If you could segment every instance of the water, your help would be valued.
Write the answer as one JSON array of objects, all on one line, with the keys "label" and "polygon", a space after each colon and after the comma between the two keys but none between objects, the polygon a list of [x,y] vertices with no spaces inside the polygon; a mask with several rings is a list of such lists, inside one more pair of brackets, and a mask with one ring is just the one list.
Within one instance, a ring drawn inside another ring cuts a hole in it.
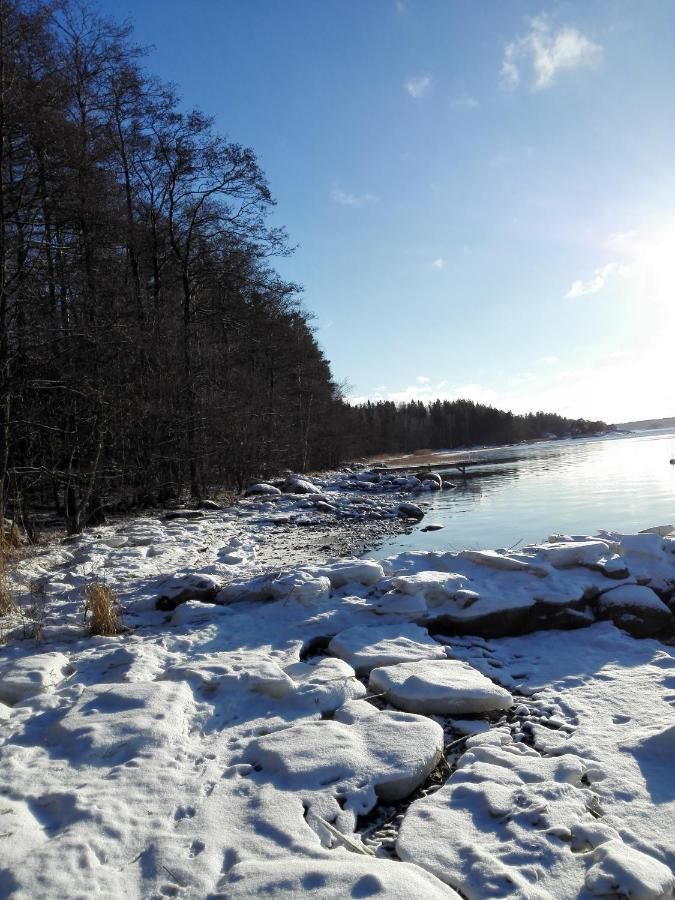
[{"label": "water", "polygon": [[[466,548],[503,548],[540,541],[553,533],[592,534],[601,529],[630,532],[656,525],[675,524],[675,466],[668,461],[675,456],[675,430],[661,430],[620,437],[548,442],[481,452],[480,458],[486,460],[485,474],[462,481],[460,474],[455,472],[449,477],[457,486],[456,490],[420,495],[421,500],[429,503],[424,520],[410,533],[395,536],[369,556],[379,558],[407,550],[456,550]],[[444,525],[442,530],[430,532],[421,531],[429,522]],[[502,465],[487,465],[498,458],[510,460]]]}]

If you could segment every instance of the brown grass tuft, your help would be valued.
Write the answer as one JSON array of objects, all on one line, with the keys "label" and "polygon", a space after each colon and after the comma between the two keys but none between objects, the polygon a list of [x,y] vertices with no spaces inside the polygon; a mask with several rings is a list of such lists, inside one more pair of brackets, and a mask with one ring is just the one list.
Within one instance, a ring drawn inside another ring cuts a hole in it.
[{"label": "brown grass tuft", "polygon": [[120,634],[123,630],[119,604],[111,587],[99,581],[94,581],[85,587],[84,622],[90,634],[95,635],[113,636]]},{"label": "brown grass tuft", "polygon": [[14,590],[10,576],[8,563],[4,553],[0,549],[0,617],[8,616],[17,612],[17,607],[14,595]]}]

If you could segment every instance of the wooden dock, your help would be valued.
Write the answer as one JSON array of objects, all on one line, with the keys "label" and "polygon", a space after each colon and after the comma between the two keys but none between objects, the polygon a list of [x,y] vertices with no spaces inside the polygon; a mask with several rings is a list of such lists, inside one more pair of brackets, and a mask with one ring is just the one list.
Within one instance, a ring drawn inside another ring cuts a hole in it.
[{"label": "wooden dock", "polygon": [[465,480],[468,468],[481,466],[486,467],[502,464],[512,463],[520,461],[520,457],[501,457],[488,459],[469,459],[451,460],[444,462],[424,464],[414,464],[399,466],[373,465],[372,471],[385,474],[406,473],[418,476],[425,473],[436,471],[458,470]]}]

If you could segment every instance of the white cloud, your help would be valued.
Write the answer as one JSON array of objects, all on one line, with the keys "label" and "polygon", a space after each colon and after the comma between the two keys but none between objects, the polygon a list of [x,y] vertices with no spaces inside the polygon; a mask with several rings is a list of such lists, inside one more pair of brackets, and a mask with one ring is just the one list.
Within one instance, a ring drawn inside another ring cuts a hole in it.
[{"label": "white cloud", "polygon": [[431,262],[432,267],[438,270],[442,270],[445,265],[445,261],[442,257],[435,258],[432,263]]},{"label": "white cloud", "polygon": [[416,378],[417,383],[420,384],[428,384],[431,380],[430,378],[426,376],[418,375]]},{"label": "white cloud", "polygon": [[411,96],[416,99],[419,99],[425,96],[430,92],[432,85],[432,78],[428,75],[420,75],[409,78],[404,84],[404,88],[408,93]]},{"label": "white cloud", "polygon": [[501,78],[505,87],[514,88],[520,84],[522,69],[530,71],[531,87],[536,90],[551,87],[560,72],[581,68],[595,68],[602,62],[603,48],[585,36],[576,27],[566,26],[553,30],[547,20],[540,16],[529,20],[529,29],[525,35],[520,36],[506,46],[502,63]]},{"label": "white cloud", "polygon": [[330,197],[333,202],[339,205],[357,207],[365,205],[376,201],[377,197],[373,193],[356,194],[345,191],[341,188],[335,187],[331,192]]},{"label": "white cloud", "polygon": [[621,271],[621,267],[615,262],[610,262],[604,266],[595,270],[590,278],[586,281],[579,279],[574,281],[566,295],[567,298],[575,298],[588,295],[596,294],[602,291],[611,277]]},{"label": "white cloud", "polygon": [[554,355],[548,355],[542,357],[537,360],[537,364],[542,366],[553,367],[557,366],[561,363],[558,357]]}]

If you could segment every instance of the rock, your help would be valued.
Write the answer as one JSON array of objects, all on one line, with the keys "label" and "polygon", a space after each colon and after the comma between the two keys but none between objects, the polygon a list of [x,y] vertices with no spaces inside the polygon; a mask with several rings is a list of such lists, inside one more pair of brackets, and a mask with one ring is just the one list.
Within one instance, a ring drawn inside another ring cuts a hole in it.
[{"label": "rock", "polygon": [[275,599],[287,599],[296,601],[304,606],[312,606],[329,596],[331,589],[331,582],[327,576],[315,577],[305,572],[300,571],[279,577],[271,583],[271,589]]},{"label": "rock", "polygon": [[618,895],[636,900],[660,900],[672,895],[675,890],[675,877],[668,867],[657,859],[625,844],[619,837],[600,844],[595,850],[593,856],[594,864],[587,872],[585,884],[589,891],[596,896]]},{"label": "rock", "polygon": [[311,567],[308,571],[315,577],[327,577],[334,588],[353,583],[369,586],[377,584],[384,576],[384,571],[380,563],[372,560],[346,559],[320,567]]},{"label": "rock", "polygon": [[399,504],[398,513],[401,518],[411,518],[419,521],[423,519],[425,514],[423,510],[416,504],[404,502],[404,503]]},{"label": "rock", "polygon": [[[592,794],[581,781],[592,766],[572,753],[546,759],[522,744],[513,744],[509,735],[493,729],[485,735],[475,735],[466,741],[467,750],[459,759],[456,771],[440,790],[412,803],[404,817],[396,845],[399,858],[416,864],[449,883],[466,897],[475,900],[486,898],[549,900],[581,896],[583,891],[583,868],[578,866],[578,855],[568,852],[564,856],[568,866],[561,873],[557,845],[546,829],[551,826],[570,829],[583,817],[594,822],[587,810]],[[559,889],[562,883],[568,888],[564,893]]]},{"label": "rock", "polygon": [[221,506],[216,502],[208,499],[204,499],[199,502],[199,508],[209,510],[220,510]]},{"label": "rock", "polygon": [[573,541],[542,545],[539,551],[541,557],[556,568],[564,568],[576,566],[591,566],[596,565],[610,554],[610,548],[608,543],[600,540],[590,540],[586,541]]},{"label": "rock", "polygon": [[276,496],[281,495],[282,491],[278,488],[268,483],[258,483],[248,487],[244,493],[244,497],[262,495]]},{"label": "rock", "polygon": [[403,594],[410,595],[422,594],[430,606],[435,606],[456,597],[458,591],[465,590],[469,582],[467,577],[462,574],[431,571],[422,571],[412,575],[393,576],[390,580],[392,588]]},{"label": "rock", "polygon": [[13,705],[29,697],[49,690],[62,681],[72,670],[65,655],[56,651],[11,659],[0,664],[0,701],[9,705]]},{"label": "rock", "polygon": [[597,618],[611,620],[616,625],[635,637],[645,637],[667,632],[673,627],[674,617],[670,610],[650,587],[639,585],[625,584],[608,590],[599,595],[594,602]]},{"label": "rock", "polygon": [[428,481],[436,485],[436,489],[440,489],[442,485],[442,480],[441,476],[437,473],[433,472],[423,473],[421,476],[423,483]]},{"label": "rock", "polygon": [[493,682],[467,663],[456,660],[420,660],[371,670],[368,688],[374,692],[384,692],[391,704],[406,711],[429,715],[477,714],[507,709],[514,703],[510,693]]},{"label": "rock", "polygon": [[318,487],[309,481],[298,476],[292,476],[284,482],[283,488],[285,492],[299,494],[318,494],[322,492]]},{"label": "rock", "polygon": [[319,897],[323,900],[343,900],[347,898],[388,898],[392,900],[415,897],[425,900],[459,900],[459,895],[432,875],[414,865],[392,860],[370,858],[348,853],[337,858],[310,858],[296,854],[272,861],[248,861],[239,863],[233,867],[219,887],[222,892],[211,895],[216,900],[248,900],[252,897],[298,898],[306,895]]},{"label": "rock", "polygon": [[456,488],[456,484],[446,480],[442,480],[442,489],[445,490],[454,489]]},{"label": "rock", "polygon": [[306,721],[255,739],[245,748],[242,761],[257,767],[258,779],[269,779],[278,789],[294,793],[301,792],[308,811],[332,823],[343,833],[353,830],[357,815],[365,815],[374,808],[379,798],[387,802],[396,802],[414,791],[426,778],[440,759],[443,746],[443,731],[438,724],[426,718],[396,711],[380,711],[365,701],[353,700],[338,708],[333,720]]},{"label": "rock", "polygon": [[423,532],[430,532],[440,530],[442,530],[445,526],[435,523],[431,523],[420,529]]},{"label": "rock", "polygon": [[175,510],[165,513],[164,519],[169,521],[179,519],[198,519],[203,517],[203,512],[199,510],[191,510],[185,509],[183,510]]},{"label": "rock", "polygon": [[162,593],[158,599],[156,605],[157,609],[165,611],[172,611],[179,605],[189,600],[199,600],[203,602],[210,602],[214,601],[219,590],[219,585],[214,578],[208,575],[188,575],[184,576],[177,576],[171,581],[162,585]]},{"label": "rock", "polygon": [[423,659],[447,659],[445,648],[431,638],[426,630],[414,624],[401,624],[397,625],[355,626],[337,634],[329,643],[329,652],[345,660],[360,674],[368,673],[372,668]]},{"label": "rock", "polygon": [[356,677],[353,668],[342,660],[329,657],[319,657],[310,662],[297,662],[286,667],[285,671],[293,680],[296,685],[294,700],[312,712],[318,712],[322,715],[333,712],[349,700],[359,699],[365,696],[367,690]]}]

